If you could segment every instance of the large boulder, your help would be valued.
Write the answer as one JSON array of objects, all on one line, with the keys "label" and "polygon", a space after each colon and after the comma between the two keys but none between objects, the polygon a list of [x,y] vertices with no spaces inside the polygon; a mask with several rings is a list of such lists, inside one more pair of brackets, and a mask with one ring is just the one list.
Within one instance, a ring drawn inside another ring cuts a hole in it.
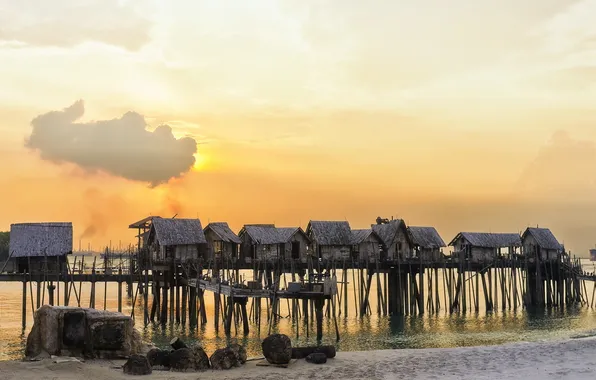
[{"label": "large boulder", "polygon": [[186,372],[195,370],[195,358],[193,352],[188,348],[182,348],[172,352],[169,357],[170,370],[178,372]]},{"label": "large boulder", "polygon": [[227,347],[231,349],[235,356],[239,365],[245,364],[247,360],[247,352],[245,348],[241,345],[237,343],[232,343]]},{"label": "large boulder", "polygon": [[131,355],[127,362],[123,365],[123,373],[131,375],[148,375],[152,373],[152,369],[146,356],[138,355]]},{"label": "large boulder", "polygon": [[170,369],[170,350],[162,350],[158,348],[152,348],[147,354],[147,358],[151,366],[155,368],[164,369]]},{"label": "large boulder", "polygon": [[233,350],[227,347],[228,348],[219,349],[214,352],[211,356],[210,361],[212,369],[217,370],[226,370],[239,365],[238,359],[237,359],[236,355]]},{"label": "large boulder", "polygon": [[194,368],[198,371],[202,371],[206,370],[210,368],[210,362],[208,356],[204,350],[199,344],[195,344],[190,347],[194,357]]},{"label": "large boulder", "polygon": [[131,317],[120,313],[85,308],[53,306],[45,305],[36,311],[34,318],[34,324],[28,337],[25,352],[27,358],[43,357],[52,355],[59,356],[82,356],[90,358],[98,358],[113,359],[129,357],[131,355],[141,353],[144,349],[144,345]]},{"label": "large boulder", "polygon": [[264,339],[262,343],[262,348],[263,354],[268,362],[272,364],[288,364],[292,357],[292,350],[291,341],[289,337],[283,334],[274,334]]}]

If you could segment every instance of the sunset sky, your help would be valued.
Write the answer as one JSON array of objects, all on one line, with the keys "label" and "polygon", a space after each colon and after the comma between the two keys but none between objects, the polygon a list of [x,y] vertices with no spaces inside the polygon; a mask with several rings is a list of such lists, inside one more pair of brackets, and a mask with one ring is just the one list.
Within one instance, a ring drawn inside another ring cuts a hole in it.
[{"label": "sunset sky", "polygon": [[347,219],[354,228],[367,228],[378,216],[403,218],[411,225],[435,225],[447,243],[459,231],[519,232],[529,225],[550,227],[571,252],[585,256],[596,240],[596,0],[463,1],[257,0],[246,1],[202,0],[88,0],[82,1],[0,0],[0,197],[0,230],[8,230],[11,223],[33,221],[73,221],[76,246],[129,244],[135,237],[127,225],[148,215],[199,217],[205,226],[210,221],[228,221],[237,232],[244,223],[275,223],[280,226],[306,225],[309,219]]}]

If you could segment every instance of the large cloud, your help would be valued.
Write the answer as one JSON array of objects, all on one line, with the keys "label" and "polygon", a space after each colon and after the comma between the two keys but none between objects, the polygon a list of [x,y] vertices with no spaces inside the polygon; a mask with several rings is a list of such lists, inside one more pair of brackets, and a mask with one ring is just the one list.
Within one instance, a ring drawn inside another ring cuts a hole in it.
[{"label": "large cloud", "polygon": [[76,121],[84,115],[84,101],[78,101],[62,111],[53,111],[36,117],[32,122],[33,129],[31,135],[26,141],[26,147],[40,151],[42,159],[58,163],[67,162],[73,163],[87,171],[102,171],[131,180],[147,182],[154,186],[167,182],[170,178],[178,177],[191,169],[195,162],[194,155],[197,151],[197,144],[194,139],[187,137],[179,139],[175,138],[170,127],[162,124],[152,132],[146,129],[147,125],[142,115],[134,112],[128,112],[118,119],[94,121],[86,123]]},{"label": "large cloud", "polygon": [[31,45],[42,46],[64,46],[69,47],[88,41],[97,41],[116,46],[120,46],[130,50],[136,50],[149,41],[150,22],[140,14],[130,1],[124,4],[119,0],[83,0],[74,2],[65,0],[42,1],[38,0],[0,0],[0,40],[9,41],[16,41]]}]

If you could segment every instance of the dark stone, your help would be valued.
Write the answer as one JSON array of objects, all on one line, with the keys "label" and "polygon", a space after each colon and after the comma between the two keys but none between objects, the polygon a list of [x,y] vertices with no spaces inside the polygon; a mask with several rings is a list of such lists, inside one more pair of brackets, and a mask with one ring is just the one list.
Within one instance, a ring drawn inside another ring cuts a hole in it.
[{"label": "dark stone", "polygon": [[121,322],[106,322],[95,325],[92,329],[92,340],[94,349],[105,350],[118,350],[122,349],[125,342],[125,329]]},{"label": "dark stone", "polygon": [[224,349],[219,349],[214,352],[211,357],[210,361],[212,369],[217,370],[226,370],[236,366],[240,365],[236,356],[233,350],[229,348],[222,348]]},{"label": "dark stone", "polygon": [[180,372],[194,371],[195,367],[195,361],[193,353],[190,349],[186,348],[182,348],[172,352],[169,357],[170,370]]},{"label": "dark stone", "polygon": [[229,347],[234,353],[239,364],[241,365],[246,363],[247,359],[247,354],[246,350],[242,345],[235,343],[230,345],[229,346]]},{"label": "dark stone", "polygon": [[317,364],[323,364],[327,362],[327,356],[323,353],[312,353],[307,356],[305,360],[310,363]]},{"label": "dark stone", "polygon": [[194,366],[195,370],[202,371],[206,370],[210,368],[210,364],[209,357],[201,346],[197,344],[190,347],[194,357]]},{"label": "dark stone", "polygon": [[336,355],[336,350],[334,346],[330,345],[328,346],[324,346],[302,347],[292,347],[292,359],[302,359],[312,353],[321,353],[325,354],[329,358],[334,358]]},{"label": "dark stone", "polygon": [[262,344],[262,348],[263,354],[269,363],[274,364],[287,364],[290,362],[292,355],[292,350],[291,341],[289,337],[285,335],[281,334],[275,334],[268,337],[263,340]]},{"label": "dark stone", "polygon": [[152,373],[152,369],[147,358],[141,355],[131,355],[127,362],[123,365],[123,373],[131,375],[148,375]]},{"label": "dark stone", "polygon": [[78,310],[76,311],[68,312],[64,314],[63,325],[63,345],[69,349],[82,350],[85,348],[86,326],[86,313],[82,310]]},{"label": "dark stone", "polygon": [[161,367],[166,369],[170,369],[170,350],[163,350],[155,348],[147,352],[147,357],[151,366],[154,367]]}]

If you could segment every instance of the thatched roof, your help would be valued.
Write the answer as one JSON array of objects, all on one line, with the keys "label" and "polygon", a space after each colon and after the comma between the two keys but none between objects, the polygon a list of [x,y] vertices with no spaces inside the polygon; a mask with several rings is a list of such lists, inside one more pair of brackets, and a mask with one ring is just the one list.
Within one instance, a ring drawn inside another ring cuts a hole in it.
[{"label": "thatched roof", "polygon": [[536,241],[540,248],[548,250],[562,250],[562,245],[558,241],[550,229],[544,228],[527,228],[523,234],[521,239],[525,240],[528,235],[531,235]]},{"label": "thatched roof", "polygon": [[153,219],[158,218],[160,218],[160,216],[150,216],[143,219],[133,223],[129,225],[129,228],[133,229],[136,228],[142,228],[146,227],[151,223]]},{"label": "thatched roof", "polygon": [[519,234],[511,233],[487,233],[465,232],[460,232],[448,245],[453,246],[457,240],[461,238],[465,239],[469,244],[475,247],[490,248],[517,247],[521,246],[521,239]]},{"label": "thatched roof", "polygon": [[338,246],[351,245],[352,239],[351,227],[347,221],[310,221],[307,228],[307,235],[309,235],[313,241],[320,245],[333,245]]},{"label": "thatched roof", "polygon": [[375,239],[377,239],[379,243],[383,243],[383,241],[380,236],[376,233],[372,229],[360,229],[352,230],[352,245],[355,245],[359,244],[363,242],[372,235]]},{"label": "thatched roof", "polygon": [[413,244],[422,248],[427,248],[429,249],[446,247],[445,243],[437,231],[434,227],[420,227],[410,226],[408,228]]},{"label": "thatched roof", "polygon": [[248,235],[255,244],[262,244],[264,245],[285,243],[277,228],[272,224],[264,224],[256,225],[245,225],[238,235],[248,234]]},{"label": "thatched roof", "polygon": [[398,219],[393,219],[389,223],[377,224],[372,224],[372,230],[380,236],[384,244],[388,247],[392,246],[396,240],[399,229],[403,228],[407,237],[407,232],[404,220]]},{"label": "thatched roof", "polygon": [[73,236],[72,223],[68,222],[55,222],[53,223],[23,223],[11,225],[9,249],[12,253],[12,257],[25,257],[62,256],[72,252],[73,242]]},{"label": "thatched roof", "polygon": [[280,228],[276,228],[280,237],[281,240],[286,243],[290,241],[297,233],[302,234],[305,239],[309,242],[310,242],[310,240],[306,234],[302,229],[301,227],[282,227]]},{"label": "thatched roof", "polygon": [[241,242],[240,238],[230,229],[229,225],[225,222],[212,222],[205,227],[204,232],[210,230],[218,236],[223,242],[240,244]]},{"label": "thatched roof", "polygon": [[152,222],[152,230],[156,235],[158,241],[161,246],[184,245],[203,244],[207,243],[204,234],[201,224],[199,219],[175,219],[155,218]]}]

